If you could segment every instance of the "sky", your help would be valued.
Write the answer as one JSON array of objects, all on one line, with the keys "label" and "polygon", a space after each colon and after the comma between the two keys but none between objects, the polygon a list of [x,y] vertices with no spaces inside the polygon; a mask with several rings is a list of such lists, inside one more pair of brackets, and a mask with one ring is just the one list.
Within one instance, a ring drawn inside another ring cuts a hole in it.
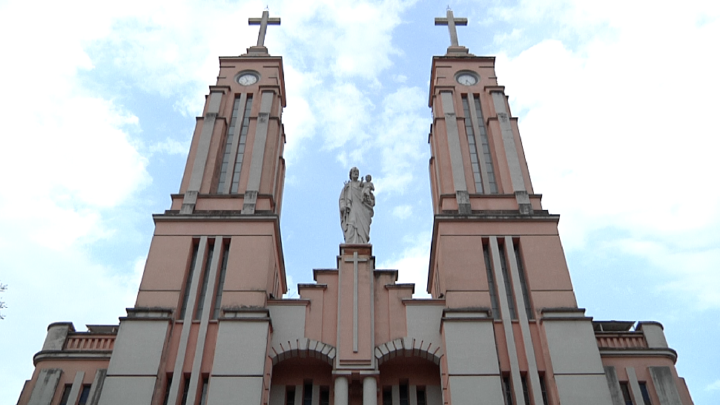
[{"label": "sky", "polygon": [[[312,282],[312,268],[334,268],[341,236],[336,200],[351,165],[373,175],[377,201],[370,237],[379,268],[399,268],[401,282],[415,282],[417,298],[425,294],[432,216],[428,175],[430,110],[427,105],[431,56],[444,54],[449,42],[447,27],[434,27],[433,17],[444,17],[447,4],[429,0],[178,1],[128,0],[121,2],[0,0],[0,118],[0,283],[7,284],[0,323],[0,405],[15,404],[23,384],[33,373],[32,357],[42,346],[48,323],[71,320],[79,331],[87,324],[114,324],[133,305],[153,230],[152,214],[170,208],[170,194],[178,191],[195,122],[218,71],[218,55],[239,55],[256,42],[258,28],[247,26],[247,17],[259,17],[265,5],[283,24],[269,27],[266,43],[272,55],[283,55],[287,96],[284,114],[287,170],[281,229],[290,296],[297,296],[296,283]],[[715,404],[720,392],[720,204],[717,110],[720,91],[720,2],[700,1],[458,0],[450,3],[456,17],[467,17],[470,25],[458,28],[459,41],[477,55],[495,55],[498,81],[504,87],[519,126],[535,192],[543,194],[543,208],[561,216],[560,231],[579,306],[597,320],[660,321],[670,346],[679,352],[677,367],[697,405]]]}]

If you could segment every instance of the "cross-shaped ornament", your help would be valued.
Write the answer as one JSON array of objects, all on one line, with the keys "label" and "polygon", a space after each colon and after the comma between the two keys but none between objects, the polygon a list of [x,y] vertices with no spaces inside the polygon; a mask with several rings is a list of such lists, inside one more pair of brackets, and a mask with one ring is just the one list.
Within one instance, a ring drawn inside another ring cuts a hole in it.
[{"label": "cross-shaped ornament", "polygon": [[354,251],[352,259],[345,259],[345,262],[352,262],[354,265],[354,284],[353,307],[353,352],[356,353],[358,352],[358,281],[359,271],[358,264],[361,262],[366,262],[369,260],[366,258],[359,258],[357,251]]},{"label": "cross-shaped ornament", "polygon": [[273,25],[280,25],[281,21],[280,17],[269,18],[269,10],[264,10],[261,18],[249,18],[248,21],[249,25],[260,25],[260,27],[257,44],[258,47],[263,47],[264,45],[265,37],[268,24]]},{"label": "cross-shaped ornament", "polygon": [[454,18],[452,10],[448,6],[446,18],[435,18],[435,25],[447,25],[449,29],[451,44],[452,47],[459,47],[456,26],[456,25],[467,26],[468,22],[467,18]]}]

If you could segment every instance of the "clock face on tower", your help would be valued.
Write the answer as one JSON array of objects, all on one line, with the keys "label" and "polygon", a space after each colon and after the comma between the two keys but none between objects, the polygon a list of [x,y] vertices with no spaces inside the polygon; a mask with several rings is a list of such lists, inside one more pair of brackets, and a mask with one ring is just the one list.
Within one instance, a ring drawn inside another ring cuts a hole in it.
[{"label": "clock face on tower", "polygon": [[258,74],[253,72],[243,72],[237,76],[237,82],[241,85],[245,86],[249,86],[254,84],[258,82],[259,78]]},{"label": "clock face on tower", "polygon": [[478,77],[474,73],[468,72],[459,72],[456,77],[456,81],[460,84],[468,86],[475,85],[478,81]]}]

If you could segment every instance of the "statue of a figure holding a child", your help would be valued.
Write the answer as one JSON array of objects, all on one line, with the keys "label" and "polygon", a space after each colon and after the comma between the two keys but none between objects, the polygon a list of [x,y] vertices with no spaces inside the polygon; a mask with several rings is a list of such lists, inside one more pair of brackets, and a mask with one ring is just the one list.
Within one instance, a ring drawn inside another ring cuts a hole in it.
[{"label": "statue of a figure holding a child", "polygon": [[370,226],[374,212],[373,208],[375,204],[374,187],[371,175],[366,175],[364,179],[359,177],[359,171],[357,167],[352,167],[349,174],[350,180],[345,182],[339,200],[339,205],[341,224],[344,235],[345,244],[368,244],[370,239],[369,235]]}]

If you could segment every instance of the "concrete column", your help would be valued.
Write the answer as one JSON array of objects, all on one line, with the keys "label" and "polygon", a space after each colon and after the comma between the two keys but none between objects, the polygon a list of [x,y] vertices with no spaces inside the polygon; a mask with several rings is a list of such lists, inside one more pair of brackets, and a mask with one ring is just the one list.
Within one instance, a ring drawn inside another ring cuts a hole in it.
[{"label": "concrete column", "polygon": [[57,322],[49,325],[47,329],[47,333],[42,350],[45,351],[62,351],[67,337],[70,332],[75,332],[73,324],[69,322]]},{"label": "concrete column", "polygon": [[376,377],[368,376],[363,379],[363,405],[377,405],[377,382],[375,378]]},{"label": "concrete column", "polygon": [[54,369],[45,369],[41,370],[36,381],[28,404],[31,405],[50,405],[54,396],[61,376],[63,372],[60,368]]},{"label": "concrete column", "polygon": [[76,404],[82,387],[82,383],[84,378],[85,373],[82,371],[78,371],[75,375],[74,379],[68,399],[67,404]]},{"label": "concrete column", "polygon": [[348,405],[349,388],[348,381],[347,377],[343,376],[339,376],[335,378],[334,395],[334,405]]}]

